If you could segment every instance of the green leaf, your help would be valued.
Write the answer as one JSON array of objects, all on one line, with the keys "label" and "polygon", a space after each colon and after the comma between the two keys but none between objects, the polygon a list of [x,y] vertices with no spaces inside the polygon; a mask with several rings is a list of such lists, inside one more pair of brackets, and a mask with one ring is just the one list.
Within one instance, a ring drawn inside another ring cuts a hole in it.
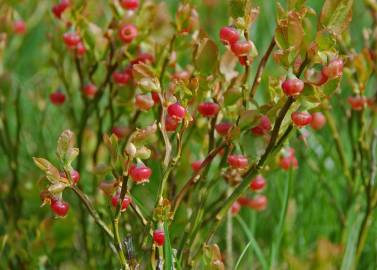
[{"label": "green leaf", "polygon": [[341,34],[342,32],[346,30],[352,18],[352,10],[353,0],[326,0],[322,8],[320,16],[319,25],[319,29],[327,28],[333,32],[337,34]]},{"label": "green leaf", "polygon": [[334,46],[336,41],[334,37],[328,30],[329,29],[322,29],[322,30],[317,32],[316,38],[315,40],[320,50],[327,50],[333,47]]},{"label": "green leaf", "polygon": [[202,74],[207,76],[214,73],[216,66],[217,68],[218,62],[218,49],[214,41],[206,38],[202,40],[201,40],[197,49],[194,61],[196,69]]},{"label": "green leaf", "polygon": [[248,1],[246,0],[230,0],[229,5],[230,9],[230,13],[231,17],[236,18],[240,17],[244,17],[245,13],[245,8]]},{"label": "green leaf", "polygon": [[338,78],[339,79],[330,80],[324,84],[321,88],[322,92],[327,96],[331,96],[339,87],[340,83],[340,79]]},{"label": "green leaf", "polygon": [[167,270],[174,270],[173,263],[173,253],[170,240],[169,231],[168,225],[166,221],[165,223],[164,221],[165,244],[164,242],[164,254],[165,260],[164,269]]}]

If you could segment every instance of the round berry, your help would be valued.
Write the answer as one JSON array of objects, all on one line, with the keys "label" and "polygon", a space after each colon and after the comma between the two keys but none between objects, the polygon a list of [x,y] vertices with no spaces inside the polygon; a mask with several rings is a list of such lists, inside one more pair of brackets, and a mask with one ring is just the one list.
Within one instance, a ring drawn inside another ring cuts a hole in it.
[{"label": "round berry", "polygon": [[227,122],[223,122],[221,123],[220,123],[215,126],[215,130],[222,136],[223,136],[227,135],[230,130],[233,126],[231,123]]},{"label": "round berry", "polygon": [[241,204],[237,201],[236,201],[232,204],[231,208],[231,212],[233,215],[237,215],[239,212],[241,208]]},{"label": "round berry", "polygon": [[173,118],[179,121],[180,121],[184,118],[186,113],[186,109],[178,103],[174,103],[174,104],[169,105],[167,109],[168,115]]},{"label": "round berry", "polygon": [[284,156],[284,155],[280,157],[279,164],[282,169],[287,171],[288,170],[292,168],[293,169],[297,169],[298,167],[298,162],[295,156],[294,155]]},{"label": "round berry", "polygon": [[238,169],[242,169],[247,167],[248,165],[248,160],[245,156],[241,155],[229,155],[227,159],[228,164],[232,167]]},{"label": "round berry", "polygon": [[348,102],[353,110],[359,111],[364,109],[362,108],[364,108],[366,104],[366,100],[364,96],[359,96],[360,95],[356,96],[352,96],[348,97]]},{"label": "round berry", "polygon": [[136,10],[139,6],[139,0],[120,0],[120,4],[122,7],[123,8],[129,10]]},{"label": "round berry", "polygon": [[65,43],[68,48],[72,49],[76,48],[76,47],[81,41],[81,39],[79,35],[75,32],[66,32],[65,34],[64,32],[63,38]]},{"label": "round berry", "polygon": [[200,170],[201,166],[203,161],[201,160],[196,160],[198,161],[193,161],[195,162],[191,163],[191,167],[194,172],[196,172]]},{"label": "round berry", "polygon": [[315,112],[312,114],[312,118],[311,127],[315,130],[319,130],[323,128],[326,123],[326,119],[324,115],[320,112]]},{"label": "round berry", "polygon": [[68,212],[69,208],[69,204],[66,202],[61,200],[53,199],[52,200],[51,205],[51,209],[55,214],[56,215],[60,217],[65,217]]},{"label": "round berry", "polygon": [[160,98],[158,92],[154,91],[151,92],[151,93],[153,101],[154,101],[154,104],[159,104],[160,102]]},{"label": "round berry", "polygon": [[129,170],[129,174],[132,179],[138,184],[149,182],[149,179],[152,174],[152,170],[144,165],[136,166],[138,165],[132,164]]},{"label": "round berry", "polygon": [[171,132],[175,131],[177,128],[179,124],[179,123],[175,118],[171,117],[168,115],[165,120],[165,127],[166,131]]},{"label": "round berry", "polygon": [[252,181],[250,184],[250,189],[253,191],[259,191],[263,190],[263,189],[266,185],[266,181],[262,175],[257,175]]},{"label": "round berry", "polygon": [[[127,195],[125,195],[124,199],[123,199],[121,207],[121,211],[125,211],[132,202],[132,198]],[[113,196],[112,197],[111,202],[114,207],[118,207],[118,206],[120,202],[120,194],[118,193]]]},{"label": "round berry", "polygon": [[13,31],[17,34],[21,35],[25,33],[26,31],[26,25],[24,21],[22,20],[18,20],[13,23]]},{"label": "round berry", "polygon": [[68,8],[70,4],[70,0],[61,0],[60,3],[57,4],[52,7],[52,11],[56,18],[60,19],[63,12]]},{"label": "round berry", "polygon": [[304,87],[304,82],[297,78],[294,78],[290,79],[286,79],[282,84],[282,88],[284,92],[287,96],[296,96],[300,94],[303,91]]},{"label": "round berry", "polygon": [[165,238],[165,234],[163,230],[162,229],[158,229],[153,232],[153,239],[155,244],[159,246],[163,246],[164,244]]},{"label": "round berry", "polygon": [[220,37],[221,41],[225,44],[232,44],[238,41],[240,37],[239,34],[235,28],[227,26],[220,28]]},{"label": "round berry", "polygon": [[151,95],[147,94],[141,95],[143,94],[137,94],[135,98],[135,104],[138,109],[144,111],[148,111],[152,106],[153,108],[154,102]]},{"label": "round berry", "polygon": [[96,95],[97,89],[98,88],[94,85],[90,83],[86,84],[83,88],[83,90],[82,90],[84,95],[88,98],[92,98]]},{"label": "round berry", "polygon": [[266,196],[262,195],[259,195],[254,198],[250,200],[248,206],[253,209],[257,211],[262,211],[266,209],[268,201]]},{"label": "round berry", "polygon": [[323,67],[322,73],[327,77],[331,79],[337,78],[342,76],[343,70],[343,61],[340,59],[334,59],[336,60],[332,60],[327,66]]},{"label": "round berry", "polygon": [[131,62],[131,66],[135,64],[144,63],[153,63],[155,60],[154,56],[152,54],[144,52],[142,52],[138,54],[137,58],[132,61]]},{"label": "round berry", "polygon": [[198,107],[198,110],[201,115],[205,117],[213,117],[219,112],[220,108],[218,104],[211,102],[203,102],[205,103],[201,103]]},{"label": "round berry", "polygon": [[118,126],[114,126],[112,129],[112,133],[116,135],[118,139],[121,139],[125,137],[128,132],[128,131],[127,127]]},{"label": "round berry", "polygon": [[239,63],[243,66],[247,66],[249,64],[248,60],[249,60],[248,56],[240,56],[239,58],[238,56]]},{"label": "round berry", "polygon": [[127,25],[123,25],[119,30],[119,38],[125,43],[129,43],[133,41],[136,37],[138,33],[136,26],[132,24],[125,24]]},{"label": "round berry", "polygon": [[271,123],[268,117],[264,115],[260,118],[258,125],[252,128],[251,127],[251,131],[254,135],[258,136],[261,136],[266,134],[270,131],[272,127],[271,128]]},{"label": "round berry", "polygon": [[250,199],[246,197],[242,197],[238,198],[237,202],[242,206],[247,206],[249,203]]},{"label": "round berry", "polygon": [[310,113],[306,112],[294,112],[291,114],[291,118],[294,124],[299,128],[303,127],[311,123],[312,121],[312,116]]},{"label": "round berry", "polygon": [[231,45],[231,49],[234,54],[239,57],[243,56],[247,56],[250,52],[252,47],[252,45],[250,41],[238,41],[232,44]]},{"label": "round berry", "polygon": [[65,101],[65,95],[62,91],[58,90],[50,94],[50,100],[52,103],[53,104],[57,106],[62,105]]},{"label": "round berry", "polygon": [[86,52],[86,48],[84,44],[82,43],[84,42],[79,42],[76,47],[76,53],[77,57],[80,57],[84,56]]},{"label": "round berry", "polygon": [[115,83],[119,85],[125,85],[130,81],[131,77],[128,72],[120,71],[116,71],[112,73],[112,78]]},{"label": "round berry", "polygon": [[[77,184],[80,179],[80,175],[78,171],[74,170],[73,169],[70,173],[70,175],[74,185]],[[60,172],[60,176],[64,178],[67,178],[65,172]]]}]

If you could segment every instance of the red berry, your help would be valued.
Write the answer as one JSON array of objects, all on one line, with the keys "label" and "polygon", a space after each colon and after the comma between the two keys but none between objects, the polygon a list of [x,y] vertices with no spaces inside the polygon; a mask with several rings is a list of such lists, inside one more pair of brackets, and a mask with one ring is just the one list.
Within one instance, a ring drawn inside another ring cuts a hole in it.
[{"label": "red berry", "polygon": [[136,10],[139,6],[139,0],[120,0],[120,4],[122,7],[122,8],[130,10]]},{"label": "red berry", "polygon": [[88,98],[92,98],[96,95],[97,89],[98,88],[94,85],[90,83],[85,85],[82,91],[83,91],[84,95]]},{"label": "red berry", "polygon": [[166,131],[171,132],[176,130],[179,124],[179,123],[176,119],[171,117],[168,115],[165,120],[165,127]]},{"label": "red berry", "polygon": [[295,152],[293,148],[288,148],[288,150],[287,148],[281,157],[280,156],[279,164],[281,168],[285,170],[289,170],[291,168],[295,169],[298,168],[298,162],[295,156]]},{"label": "red berry", "polygon": [[13,31],[17,34],[21,35],[25,33],[26,31],[26,25],[24,21],[22,20],[18,20],[13,23]]},{"label": "red berry", "polygon": [[352,96],[348,97],[348,102],[351,106],[352,109],[358,111],[362,110],[365,106],[366,104],[366,100],[364,96],[359,96],[359,95],[357,96]]},{"label": "red berry", "polygon": [[262,190],[265,186],[266,185],[266,181],[262,175],[257,175],[252,181],[250,184],[250,189],[253,191],[258,191]]},{"label": "red berry", "polygon": [[[125,196],[122,203],[121,207],[121,211],[125,211],[132,202],[132,198],[127,195],[125,195]],[[117,207],[119,205],[120,201],[120,194],[118,193],[113,196],[112,197],[111,202],[114,207]]]},{"label": "red berry", "polygon": [[247,206],[249,203],[250,199],[246,197],[241,197],[236,201],[242,206]]},{"label": "red berry", "polygon": [[154,104],[159,104],[160,102],[160,98],[158,92],[152,91],[151,93],[153,101],[154,101]]},{"label": "red berry", "polygon": [[313,118],[311,114],[307,112],[294,112],[291,114],[291,118],[294,124],[299,128],[303,127],[311,123]]},{"label": "red berry", "polygon": [[130,62],[131,66],[135,64],[144,63],[153,63],[155,60],[154,56],[152,54],[143,52],[138,54],[137,58]]},{"label": "red berry", "polygon": [[239,57],[243,56],[247,56],[249,54],[252,47],[252,45],[250,41],[238,41],[232,44],[231,45],[231,49],[234,54]]},{"label": "red berry", "polygon": [[234,215],[238,214],[241,208],[241,204],[237,201],[236,201],[232,204],[231,209],[231,213]]},{"label": "red berry", "polygon": [[129,73],[124,71],[115,71],[114,73],[113,71],[112,77],[114,82],[119,85],[124,85],[128,83],[131,79],[131,77]]},{"label": "red berry", "polygon": [[184,118],[186,113],[186,109],[178,103],[174,103],[174,104],[169,105],[167,109],[168,115],[173,118],[179,121],[180,121]]},{"label": "red berry", "polygon": [[86,52],[86,48],[84,44],[82,43],[84,42],[79,42],[76,47],[76,54],[79,58],[80,57],[84,56]]},{"label": "red berry", "polygon": [[211,102],[203,102],[205,103],[201,103],[198,107],[198,110],[201,115],[205,117],[213,117],[219,112],[220,108],[218,104]]},{"label": "red berry", "polygon": [[50,94],[50,100],[52,103],[53,104],[57,106],[62,105],[65,101],[65,95],[62,91],[58,90]]},{"label": "red berry", "polygon": [[322,129],[323,127],[326,123],[326,119],[324,115],[320,112],[314,112],[312,115],[312,119],[311,126],[313,129],[318,130]]},{"label": "red berry", "polygon": [[262,195],[259,195],[254,198],[250,200],[248,206],[253,209],[257,211],[262,211],[266,209],[268,201],[266,196]]},{"label": "red berry", "polygon": [[239,62],[242,66],[244,66],[248,65],[248,56],[240,56],[239,58],[238,56]]},{"label": "red berry", "polygon": [[129,173],[129,174],[134,181],[138,184],[149,182],[149,179],[152,174],[152,170],[144,165],[138,166],[134,164],[130,166]]},{"label": "red berry", "polygon": [[258,125],[252,128],[251,127],[251,131],[254,135],[259,136],[266,134],[270,131],[272,127],[271,128],[271,123],[268,117],[264,115],[260,118]]},{"label": "red berry", "polygon": [[50,206],[52,211],[58,216],[63,217],[65,217],[69,209],[69,204],[66,202],[61,200],[53,199],[52,198],[51,206]]},{"label": "red berry", "polygon": [[153,239],[156,245],[161,246],[165,245],[164,244],[165,238],[165,234],[163,230],[162,229],[158,229],[154,231],[153,235]]},{"label": "red berry", "polygon": [[233,126],[231,123],[225,122],[224,122],[217,124],[215,127],[215,128],[217,132],[218,133],[223,136],[227,135],[230,130]]},{"label": "red berry", "polygon": [[248,160],[245,156],[241,155],[229,155],[227,159],[228,164],[232,167],[238,169],[242,169],[247,167],[248,165]]},{"label": "red berry", "polygon": [[334,59],[336,60],[332,60],[327,66],[323,67],[322,73],[327,77],[331,79],[341,77],[343,72],[343,61],[340,59]]},{"label": "red berry", "polygon": [[297,78],[292,78],[294,79],[286,79],[282,84],[282,88],[284,92],[287,96],[296,96],[300,94],[303,91],[304,87],[304,82]]},{"label": "red berry", "polygon": [[148,111],[152,106],[153,108],[154,102],[151,95],[147,94],[141,95],[143,94],[137,94],[135,98],[135,102],[136,106],[139,110]]},{"label": "red berry", "polygon": [[[70,175],[74,185],[77,184],[80,179],[80,175],[78,171],[74,170],[73,170],[69,173],[72,175]],[[64,178],[67,178],[65,172],[60,172],[60,176]]]},{"label": "red berry", "polygon": [[196,172],[200,170],[201,166],[203,161],[201,160],[196,160],[198,161],[193,161],[195,162],[191,163],[191,167],[194,172]]},{"label": "red berry", "polygon": [[138,33],[136,26],[132,24],[125,24],[127,25],[123,25],[119,30],[119,38],[125,43],[129,43],[133,41],[136,37]]},{"label": "red berry", "polygon": [[238,41],[240,37],[239,34],[236,29],[232,27],[226,26],[227,27],[222,27],[220,30],[220,38],[223,43],[228,44],[232,44]]},{"label": "red berry", "polygon": [[121,139],[125,137],[127,133],[128,129],[125,127],[118,126],[114,126],[112,129],[112,133],[116,135],[119,138],[117,139]]},{"label": "red berry", "polygon": [[81,41],[81,39],[79,35],[75,32],[66,32],[65,34],[64,32],[63,38],[65,43],[68,48],[72,49],[76,48],[76,47]]},{"label": "red berry", "polygon": [[62,14],[69,6],[70,5],[70,1],[68,0],[61,0],[61,2],[57,4],[52,7],[52,11],[57,18],[60,19]]}]

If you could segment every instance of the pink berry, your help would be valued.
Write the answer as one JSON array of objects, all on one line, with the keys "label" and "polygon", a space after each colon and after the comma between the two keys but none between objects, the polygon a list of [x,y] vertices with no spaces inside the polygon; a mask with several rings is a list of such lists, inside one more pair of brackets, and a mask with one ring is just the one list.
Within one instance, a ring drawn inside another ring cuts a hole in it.
[{"label": "pink berry", "polygon": [[215,126],[215,130],[218,131],[216,132],[223,136],[227,135],[230,130],[233,126],[231,123],[227,122],[223,122],[218,124]]},{"label": "pink berry", "polygon": [[213,117],[219,112],[220,108],[218,104],[211,102],[203,102],[205,103],[201,103],[198,107],[198,110],[201,115],[205,117]]},{"label": "pink berry", "polygon": [[263,189],[266,185],[266,181],[262,175],[257,175],[252,181],[250,184],[250,189],[253,191],[259,191]]},{"label": "pink berry", "polygon": [[248,160],[245,156],[241,155],[229,155],[227,159],[228,164],[232,167],[238,169],[243,169],[247,167],[248,165]]},{"label": "pink berry", "polygon": [[259,195],[254,198],[250,200],[248,206],[253,209],[257,211],[262,211],[266,209],[268,201],[266,196],[262,195]]},{"label": "pink berry", "polygon": [[83,91],[83,94],[88,98],[92,98],[96,95],[97,91],[97,87],[94,85],[90,83],[89,83],[85,85],[82,91]]},{"label": "pink berry", "polygon": [[71,49],[75,49],[77,45],[81,42],[81,39],[79,35],[75,32],[65,32],[63,36],[64,41],[67,47]]},{"label": "pink berry", "polygon": [[119,30],[119,38],[125,43],[129,43],[133,41],[136,37],[138,33],[136,26],[132,24],[125,24],[127,25],[123,25]]},{"label": "pink berry", "polygon": [[114,126],[112,129],[112,133],[116,135],[118,139],[121,139],[125,137],[127,133],[128,129],[125,127],[118,126]]},{"label": "pink berry", "polygon": [[168,115],[165,120],[165,127],[166,131],[171,132],[175,131],[177,128],[179,124],[179,123],[175,118],[171,117]]},{"label": "pink berry", "polygon": [[165,238],[165,234],[163,230],[162,229],[158,229],[154,231],[153,235],[153,239],[156,245],[161,246],[165,245],[164,244]]},{"label": "pink berry", "polygon": [[293,122],[296,126],[300,128],[305,126],[311,123],[312,121],[312,116],[310,113],[306,112],[294,112],[291,114],[291,118]]},{"label": "pink berry", "polygon": [[185,81],[189,79],[191,75],[188,71],[184,70],[176,72],[172,75],[172,79],[176,81]]},{"label": "pink berry", "polygon": [[131,79],[131,77],[128,72],[120,71],[116,71],[112,73],[112,78],[115,83],[122,86],[127,84]]},{"label": "pink berry", "polygon": [[323,128],[323,127],[326,123],[326,119],[324,115],[320,112],[315,112],[312,114],[312,118],[311,127],[315,130],[319,130]]},{"label": "pink berry", "polygon": [[235,28],[227,26],[220,28],[220,38],[223,43],[228,44],[232,44],[238,41],[240,37],[239,34]]},{"label": "pink berry", "polygon": [[203,161],[201,160],[196,160],[198,161],[193,161],[195,162],[191,163],[191,167],[194,172],[196,172],[200,170],[201,166]]},{"label": "pink berry", "polygon": [[180,121],[184,118],[186,113],[186,109],[178,103],[174,103],[174,104],[169,105],[167,109],[168,115],[173,118],[179,121]]},{"label": "pink berry", "polygon": [[[132,202],[132,198],[127,195],[125,195],[125,196],[122,203],[121,207],[121,211],[125,211]],[[120,194],[118,193],[113,196],[112,197],[111,202],[114,207],[118,207],[118,206],[120,202]]]},{"label": "pink berry", "polygon": [[231,49],[234,54],[239,57],[243,56],[247,56],[250,52],[252,47],[252,45],[250,41],[238,41],[232,44],[231,45]]},{"label": "pink berry", "polygon": [[24,21],[22,20],[18,20],[13,23],[13,31],[17,34],[21,35],[25,33],[26,31],[26,25]]},{"label": "pink berry", "polygon": [[298,162],[295,156],[295,152],[293,148],[289,148],[285,150],[285,152],[281,156],[279,162],[280,167],[284,170],[288,170],[291,168],[295,169],[298,168]]},{"label": "pink berry", "polygon": [[261,136],[266,134],[270,131],[272,127],[271,128],[271,123],[268,117],[264,115],[260,118],[258,125],[252,128],[251,127],[251,131],[254,135],[259,136]]},{"label": "pink berry", "polygon": [[152,106],[153,108],[154,102],[151,95],[147,94],[141,95],[143,94],[137,94],[135,98],[135,104],[136,106],[139,110],[148,111]]},{"label": "pink berry", "polygon": [[292,78],[294,79],[287,79],[283,82],[282,87],[282,88],[284,92],[287,96],[296,96],[300,94],[303,91],[304,87],[304,82],[297,78]]},{"label": "pink berry", "polygon": [[139,6],[139,0],[120,0],[120,4],[122,7],[123,8],[129,10],[136,10]]},{"label": "pink berry", "polygon": [[357,96],[352,96],[348,97],[348,102],[353,110],[360,111],[364,108],[366,104],[366,100],[364,96],[359,96],[359,95]]},{"label": "pink berry", "polygon": [[53,104],[57,106],[62,105],[65,101],[65,95],[62,91],[58,90],[56,90],[56,91],[50,94],[50,100],[52,103]]},{"label": "pink berry", "polygon": [[79,58],[80,57],[84,56],[86,52],[86,48],[84,44],[82,43],[84,42],[79,42],[76,47],[76,54]]},{"label": "pink berry", "polygon": [[322,73],[327,77],[331,79],[341,77],[343,72],[343,61],[340,59],[334,59],[336,60],[332,60],[327,66],[323,67]]},{"label": "pink berry", "polygon": [[144,165],[136,166],[138,165],[132,164],[129,170],[129,174],[132,179],[138,184],[149,182],[149,179],[152,174],[152,170]]},{"label": "pink berry", "polygon": [[241,204],[237,201],[236,201],[232,204],[231,208],[231,212],[233,215],[237,215],[239,212],[241,208]]},{"label": "pink berry", "polygon": [[52,199],[51,206],[50,206],[52,211],[58,216],[61,217],[65,217],[69,210],[69,204],[66,202],[62,200]]},{"label": "pink berry", "polygon": [[52,7],[52,11],[56,18],[60,19],[63,12],[69,7],[70,3],[70,1],[68,0],[61,0],[60,3],[57,4]]},{"label": "pink berry", "polygon": [[[80,175],[78,171],[74,170],[73,170],[69,173],[71,174],[71,178],[73,182],[74,185],[76,185],[80,179]],[[64,178],[67,178],[65,172],[60,172],[60,176]]]}]

